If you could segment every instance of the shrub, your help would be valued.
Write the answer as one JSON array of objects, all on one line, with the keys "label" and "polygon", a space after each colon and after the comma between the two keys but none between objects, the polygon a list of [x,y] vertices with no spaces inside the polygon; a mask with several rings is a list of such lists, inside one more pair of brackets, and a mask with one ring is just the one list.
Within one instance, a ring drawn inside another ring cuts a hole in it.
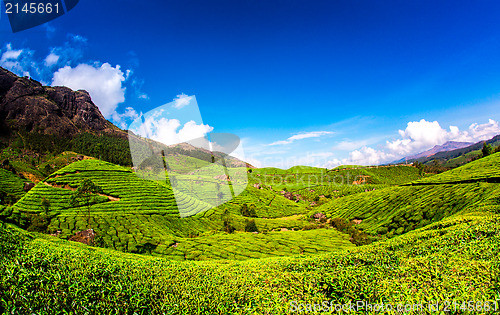
[{"label": "shrub", "polygon": [[49,212],[50,208],[50,201],[44,197],[42,197],[42,201],[41,202],[42,208],[45,214],[47,214]]},{"label": "shrub", "polygon": [[229,220],[230,219],[225,219],[223,222],[223,231],[230,234],[234,232],[236,230],[234,226],[233,226]]},{"label": "shrub", "polygon": [[317,229],[319,226],[316,224],[307,224],[309,225],[305,225],[302,229],[303,231]]},{"label": "shrub", "polygon": [[38,215],[33,215],[29,216],[30,224],[27,229],[28,231],[35,232],[46,232],[48,226],[50,222],[44,216]]},{"label": "shrub", "polygon": [[350,241],[356,245],[358,246],[367,245],[371,243],[372,242],[368,235],[365,232],[355,229],[354,228],[350,235],[351,236]]},{"label": "shrub", "polygon": [[483,157],[484,157],[488,156],[492,154],[493,150],[491,146],[491,145],[484,143],[483,144],[482,153]]},{"label": "shrub", "polygon": [[250,217],[257,217],[255,209],[255,206],[253,205],[248,206],[247,204],[243,204],[241,207],[240,211],[243,216]]},{"label": "shrub", "polygon": [[330,221],[331,226],[342,232],[347,233],[349,233],[352,228],[352,223],[350,223],[347,219],[339,218],[332,218]]},{"label": "shrub", "polygon": [[255,220],[251,219],[253,220],[246,220],[245,223],[245,231],[248,232],[258,232],[258,229],[256,225]]}]

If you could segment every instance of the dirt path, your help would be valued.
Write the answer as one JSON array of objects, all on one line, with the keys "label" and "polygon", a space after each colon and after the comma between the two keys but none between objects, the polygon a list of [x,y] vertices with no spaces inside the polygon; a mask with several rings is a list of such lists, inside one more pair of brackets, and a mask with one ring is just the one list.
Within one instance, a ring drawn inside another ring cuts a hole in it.
[{"label": "dirt path", "polygon": [[[76,189],[78,188],[74,188],[68,185],[55,185],[44,182],[44,184],[51,187],[64,189],[74,191],[78,190]],[[118,201],[121,199],[119,198],[108,195],[98,193],[98,195],[105,197],[106,197],[111,201]]]}]

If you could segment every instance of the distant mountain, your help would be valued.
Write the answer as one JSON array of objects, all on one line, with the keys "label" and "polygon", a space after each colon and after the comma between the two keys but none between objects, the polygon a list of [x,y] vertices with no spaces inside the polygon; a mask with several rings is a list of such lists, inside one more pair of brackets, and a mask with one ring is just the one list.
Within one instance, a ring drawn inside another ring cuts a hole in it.
[{"label": "distant mountain", "polygon": [[406,157],[406,160],[415,160],[424,157],[429,157],[435,155],[436,153],[464,148],[474,144],[475,143],[469,142],[461,142],[449,141],[441,145],[437,145],[430,149],[420,153],[410,156]]},{"label": "distant mountain", "polygon": [[[449,141],[444,144],[440,146],[436,146],[431,149],[412,156],[407,157],[391,163],[390,164],[408,163],[412,163],[416,161],[420,162],[424,164],[433,160],[438,160],[445,162],[465,155],[472,152],[481,150],[483,146],[483,143],[489,144],[495,147],[500,145],[500,134],[488,140],[480,141],[476,143],[458,142]],[[454,166],[455,167],[463,164],[466,162],[461,162]],[[464,161],[467,159],[464,157]]]},{"label": "distant mountain", "polygon": [[471,152],[481,150],[483,146],[483,143],[489,144],[495,147],[496,146],[500,145],[500,134],[490,139],[478,142],[463,148],[446,151],[439,152],[429,157],[422,157],[416,160],[420,162],[425,163],[432,160],[436,159],[440,160],[445,161],[456,158]]}]

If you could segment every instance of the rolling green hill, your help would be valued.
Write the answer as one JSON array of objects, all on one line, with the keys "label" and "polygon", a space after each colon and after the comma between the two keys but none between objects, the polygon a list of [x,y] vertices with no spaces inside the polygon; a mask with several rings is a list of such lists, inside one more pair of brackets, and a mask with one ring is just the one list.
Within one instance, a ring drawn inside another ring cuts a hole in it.
[{"label": "rolling green hill", "polygon": [[412,185],[432,184],[451,183],[459,183],[483,181],[494,182],[500,182],[500,152],[471,162],[467,164],[443,173],[412,182]]},{"label": "rolling green hill", "polygon": [[[145,255],[135,255],[91,247],[37,234],[30,234],[7,225],[0,225],[0,268],[4,271],[0,275],[0,304],[6,312],[27,312],[40,314],[67,313],[100,313],[237,314],[286,314],[298,309],[299,304],[320,304],[326,301],[334,306],[362,300],[373,304],[383,302],[394,306],[410,304],[425,307],[431,302],[448,300],[457,302],[455,313],[466,311],[470,300],[481,301],[480,309],[491,309],[500,294],[500,272],[497,258],[500,253],[500,216],[479,213],[453,217],[386,241],[353,249],[319,255],[281,258],[253,259],[244,261],[174,262]],[[425,313],[425,309],[416,308],[405,313],[412,314]]]},{"label": "rolling green hill", "polygon": [[[273,230],[300,230],[310,223],[300,215],[308,212],[303,205],[287,199],[266,188],[260,189],[250,186],[240,195],[231,201],[216,208],[176,191],[177,199],[173,196],[172,189],[164,182],[144,180],[136,176],[131,169],[92,159],[75,162],[57,171],[36,186],[13,206],[14,214],[43,215],[42,200],[47,200],[50,205],[47,215],[51,217],[49,231],[61,231],[60,238],[67,238],[78,231],[93,228],[107,247],[129,252],[147,252],[154,255],[160,255],[174,259],[185,259],[244,258],[288,255],[329,251],[353,245],[344,237],[333,229],[320,229],[308,232],[312,236],[308,237],[298,232],[271,232]],[[102,188],[102,193],[95,196],[92,201],[90,216],[84,204],[72,205],[71,199],[80,183],[85,179],[89,179]],[[260,232],[270,232],[266,235],[242,232],[231,235],[221,232],[225,217],[238,231],[244,231],[247,218],[241,214],[243,205],[255,209],[255,222]],[[177,206],[179,201],[196,207],[194,212],[201,212],[192,217],[180,218]],[[320,240],[326,245],[315,245]]]},{"label": "rolling green hill", "polygon": [[21,179],[21,178],[6,170],[0,168],[0,204],[6,204],[15,203],[19,199],[25,194],[24,187],[25,183],[31,181]]},{"label": "rolling green hill", "polygon": [[403,233],[442,219],[456,213],[472,209],[496,209],[500,203],[500,189],[498,184],[500,159],[500,154],[498,153],[449,171],[412,182],[406,185],[385,188],[349,196],[331,201],[319,207],[315,211],[324,213],[329,217],[337,217],[360,220],[359,227],[370,233],[387,234],[391,236]]}]

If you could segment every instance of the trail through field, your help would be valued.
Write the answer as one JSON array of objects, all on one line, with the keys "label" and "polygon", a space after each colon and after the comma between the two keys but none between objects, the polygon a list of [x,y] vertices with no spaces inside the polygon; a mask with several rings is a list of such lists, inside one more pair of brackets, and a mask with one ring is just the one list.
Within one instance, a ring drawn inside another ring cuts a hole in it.
[{"label": "trail through field", "polygon": [[[46,185],[55,188],[65,189],[68,190],[75,191],[78,189],[67,185],[60,185],[52,184],[45,182],[43,183]],[[120,198],[104,194],[98,193],[96,194],[105,197],[106,197],[111,201],[120,201]]]}]

